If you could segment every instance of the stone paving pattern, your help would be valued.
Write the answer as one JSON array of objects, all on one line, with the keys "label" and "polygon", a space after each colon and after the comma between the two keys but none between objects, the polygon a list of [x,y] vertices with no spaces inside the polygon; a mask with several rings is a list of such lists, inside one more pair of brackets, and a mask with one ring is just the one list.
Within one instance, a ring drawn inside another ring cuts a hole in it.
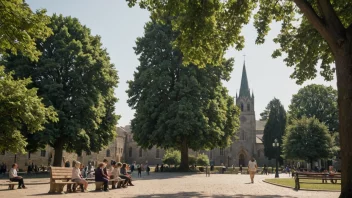
[{"label": "stone paving pattern", "polygon": [[[291,198],[311,197],[318,198],[334,198],[339,196],[339,192],[306,191],[302,190],[298,191],[289,188],[285,188],[265,183],[261,180],[268,178],[273,178],[274,175],[256,175],[254,184],[250,183],[249,175],[214,174],[206,178],[204,174],[170,173],[152,173],[148,176],[144,174],[141,178],[134,178],[133,182],[135,186],[130,186],[124,189],[109,190],[110,192],[94,192],[95,184],[90,184],[88,188],[91,191],[87,193],[74,193],[54,195],[46,194],[49,190],[49,184],[37,184],[40,183],[47,183],[50,179],[28,179],[24,181],[27,183],[32,183],[32,185],[27,185],[28,189],[7,190],[7,186],[0,186],[0,198],[38,197],[57,198],[74,198],[78,197],[91,198],[97,198],[128,197],[133,198],[156,197],[213,197],[217,198],[240,197],[249,198],[253,197],[276,198],[286,197]],[[282,174],[281,179],[289,176]],[[1,183],[5,183],[2,179]]]}]

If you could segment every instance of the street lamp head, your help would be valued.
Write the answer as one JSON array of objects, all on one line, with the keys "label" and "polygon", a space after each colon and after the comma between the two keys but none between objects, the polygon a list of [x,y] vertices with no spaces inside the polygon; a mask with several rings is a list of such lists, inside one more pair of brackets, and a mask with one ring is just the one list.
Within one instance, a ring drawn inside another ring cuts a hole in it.
[{"label": "street lamp head", "polygon": [[274,141],[276,144],[278,141],[276,137]]}]

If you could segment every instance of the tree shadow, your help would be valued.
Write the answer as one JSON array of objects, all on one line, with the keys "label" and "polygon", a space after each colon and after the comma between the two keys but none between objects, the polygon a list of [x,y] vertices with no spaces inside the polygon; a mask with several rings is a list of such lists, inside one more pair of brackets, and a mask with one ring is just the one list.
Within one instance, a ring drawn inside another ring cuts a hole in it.
[{"label": "tree shadow", "polygon": [[148,197],[159,198],[165,197],[169,198],[184,197],[195,197],[204,198],[208,197],[217,198],[283,198],[281,197],[290,198],[296,198],[298,197],[290,196],[286,196],[288,195],[283,196],[277,195],[259,195],[261,196],[255,195],[245,194],[225,195],[205,195],[198,192],[178,192],[180,193],[168,194],[159,194],[147,195],[143,195],[129,196],[132,198],[150,198]]}]

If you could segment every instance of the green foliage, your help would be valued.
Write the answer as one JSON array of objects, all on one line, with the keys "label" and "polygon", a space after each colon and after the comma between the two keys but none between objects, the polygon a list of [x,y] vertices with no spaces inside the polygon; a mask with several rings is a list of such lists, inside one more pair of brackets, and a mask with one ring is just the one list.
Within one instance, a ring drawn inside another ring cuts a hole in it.
[{"label": "green foliage", "polygon": [[196,164],[200,166],[206,166],[210,165],[210,162],[208,156],[204,154],[199,154],[197,157],[197,162]]},{"label": "green foliage", "polygon": [[261,119],[260,117],[260,121],[267,121],[269,119],[270,107],[271,109],[270,105],[271,103],[270,101],[262,113],[260,113]]},{"label": "green foliage", "polygon": [[164,164],[173,165],[177,166],[178,165],[180,164],[181,160],[181,155],[180,151],[171,149],[170,150],[166,150],[166,151],[162,160]]},{"label": "green foliage", "polygon": [[[332,5],[318,1],[298,1],[284,0],[280,1],[264,0],[233,0],[223,1],[219,0],[205,1],[181,1],[167,0],[163,1],[135,0],[127,0],[129,7],[135,6],[138,3],[141,8],[149,10],[153,19],[164,22],[172,20],[172,28],[180,33],[173,44],[180,49],[184,55],[184,64],[193,63],[198,66],[204,66],[207,64],[212,64],[216,65],[222,62],[221,56],[228,47],[235,45],[237,49],[242,49],[244,44],[244,38],[241,34],[241,30],[244,24],[248,24],[253,12],[254,16],[254,26],[257,30],[258,34],[256,41],[257,45],[265,42],[265,37],[270,30],[270,25],[273,21],[282,23],[280,34],[273,41],[280,44],[280,48],[274,51],[272,56],[276,58],[284,54],[288,54],[284,60],[289,67],[295,66],[295,69],[291,77],[297,79],[297,83],[302,84],[305,80],[315,78],[317,70],[316,67],[320,62],[320,74],[327,80],[332,80],[335,68],[330,66],[334,59],[330,49],[323,31],[325,23],[331,23],[333,20],[333,16],[337,15],[341,24],[327,25],[336,28],[342,26],[344,32],[352,23],[352,13],[347,11],[352,7],[352,1],[340,0],[331,1]],[[328,9],[322,9],[320,8],[332,6],[332,13],[326,13]],[[313,17],[307,18],[306,15],[312,13]],[[302,11],[306,14],[302,17]],[[329,29],[330,33],[334,32]]]},{"label": "green foliage", "polygon": [[188,160],[189,165],[193,165],[197,163],[197,158],[195,156],[191,155],[189,155]]},{"label": "green foliage", "polygon": [[[270,159],[276,158],[276,154],[277,152],[276,148],[273,148],[272,144],[276,138],[281,146],[282,144],[282,136],[284,135],[286,128],[286,122],[287,124],[286,117],[286,113],[284,108],[279,99],[274,98],[266,107],[270,107],[269,112],[269,117],[264,129],[263,141],[264,145],[264,155]],[[279,153],[281,153],[281,148],[279,148]],[[282,158],[279,160],[282,161]]]},{"label": "green foliage", "polygon": [[318,119],[314,118],[308,118],[304,117],[299,120],[294,120],[292,124],[288,126],[285,136],[283,138],[283,155],[286,159],[301,160],[307,160],[310,162],[320,159],[327,159],[331,158],[335,148],[333,144],[333,140],[328,130],[327,126],[322,123],[320,123]]},{"label": "green foliage", "polygon": [[13,54],[17,54],[18,51],[32,60],[37,60],[41,53],[40,51],[36,49],[35,39],[44,39],[51,35],[52,33],[51,29],[46,25],[50,22],[50,18],[46,14],[46,10],[37,10],[34,14],[26,3],[22,0],[0,0],[0,54],[5,54],[10,51]]},{"label": "green foliage", "polygon": [[116,133],[116,125],[119,117],[114,114],[115,108],[114,106],[117,100],[114,95],[114,90],[117,86],[118,80],[117,72],[111,63],[107,52],[102,46],[99,36],[92,36],[89,29],[83,25],[75,18],[52,15],[49,27],[53,29],[54,34],[45,40],[38,40],[37,47],[43,54],[37,62],[32,62],[27,58],[20,55],[17,56],[13,55],[5,57],[6,70],[16,70],[16,76],[20,78],[32,76],[33,82],[32,86],[38,88],[38,94],[43,97],[45,105],[52,105],[58,113],[59,118],[59,122],[54,124],[47,124],[43,133],[36,133],[28,137],[31,143],[28,148],[31,151],[48,144],[55,148],[55,153],[64,150],[71,152],[75,151],[79,153],[83,150],[89,152],[96,152],[100,150],[112,140]]},{"label": "green foliage", "polygon": [[38,131],[44,130],[44,124],[46,124],[50,121],[57,122],[57,114],[52,106],[46,108],[42,102],[42,99],[37,96],[37,89],[35,88],[28,89],[27,87],[31,82],[30,78],[15,80],[13,77],[13,72],[7,73],[4,72],[4,67],[0,66],[0,143],[0,151],[9,151],[15,153],[19,152],[21,153],[25,153],[25,148],[27,144],[26,138],[26,134],[32,134]]},{"label": "green foliage", "polygon": [[234,99],[228,95],[228,92],[222,84],[221,80],[229,80],[233,65],[233,60],[224,60],[222,64],[218,66],[209,65],[205,68],[201,69],[193,65],[185,67],[181,63],[183,57],[179,50],[173,49],[171,43],[177,35],[171,29],[170,25],[161,25],[154,22],[149,22],[145,27],[145,36],[137,39],[135,51],[139,58],[140,63],[134,75],[134,80],[129,82],[129,90],[127,91],[129,98],[128,102],[129,106],[136,110],[135,117],[131,123],[134,139],[138,144],[144,148],[149,148],[156,146],[166,149],[171,148],[181,150],[181,146],[186,144],[186,151],[188,147],[194,150],[211,149],[217,147],[226,147],[231,141],[231,137],[233,137],[239,126],[239,110],[234,104]]},{"label": "green foliage", "polygon": [[338,131],[338,117],[337,94],[337,90],[333,89],[331,86],[327,87],[328,86],[312,84],[304,87],[299,90],[297,94],[293,95],[289,108],[289,112],[292,119],[300,119],[305,116],[309,118],[314,117],[318,119],[318,120],[326,125],[331,133]]}]

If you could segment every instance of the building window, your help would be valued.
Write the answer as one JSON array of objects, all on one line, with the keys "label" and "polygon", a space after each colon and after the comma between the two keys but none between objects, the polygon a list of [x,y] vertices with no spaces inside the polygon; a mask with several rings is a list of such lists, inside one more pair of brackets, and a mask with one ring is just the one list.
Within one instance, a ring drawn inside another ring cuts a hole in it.
[{"label": "building window", "polygon": [[143,151],[141,147],[139,150],[139,157],[142,157],[143,155]]},{"label": "building window", "polygon": [[46,150],[41,150],[41,155],[40,153],[41,157],[45,157],[46,155]]},{"label": "building window", "polygon": [[242,130],[240,133],[240,140],[245,140],[246,139],[245,134],[244,130],[243,132]]},{"label": "building window", "polygon": [[259,149],[257,152],[257,157],[261,157],[260,156],[261,153]]},{"label": "building window", "polygon": [[129,157],[132,157],[132,147],[130,147],[129,150]]},{"label": "building window", "polygon": [[247,107],[247,111],[250,111],[250,104],[248,102]]},{"label": "building window", "polygon": [[109,148],[106,152],[106,157],[110,157],[110,151]]},{"label": "building window", "polygon": [[220,155],[223,156],[224,154],[224,149],[222,148],[220,148]]},{"label": "building window", "polygon": [[158,149],[156,149],[156,158],[160,158],[160,150]]},{"label": "building window", "polygon": [[243,111],[244,105],[243,107],[243,103],[242,102],[240,108],[241,106],[241,111]]},{"label": "building window", "polygon": [[211,149],[210,154],[210,159],[213,159],[213,153]]}]

